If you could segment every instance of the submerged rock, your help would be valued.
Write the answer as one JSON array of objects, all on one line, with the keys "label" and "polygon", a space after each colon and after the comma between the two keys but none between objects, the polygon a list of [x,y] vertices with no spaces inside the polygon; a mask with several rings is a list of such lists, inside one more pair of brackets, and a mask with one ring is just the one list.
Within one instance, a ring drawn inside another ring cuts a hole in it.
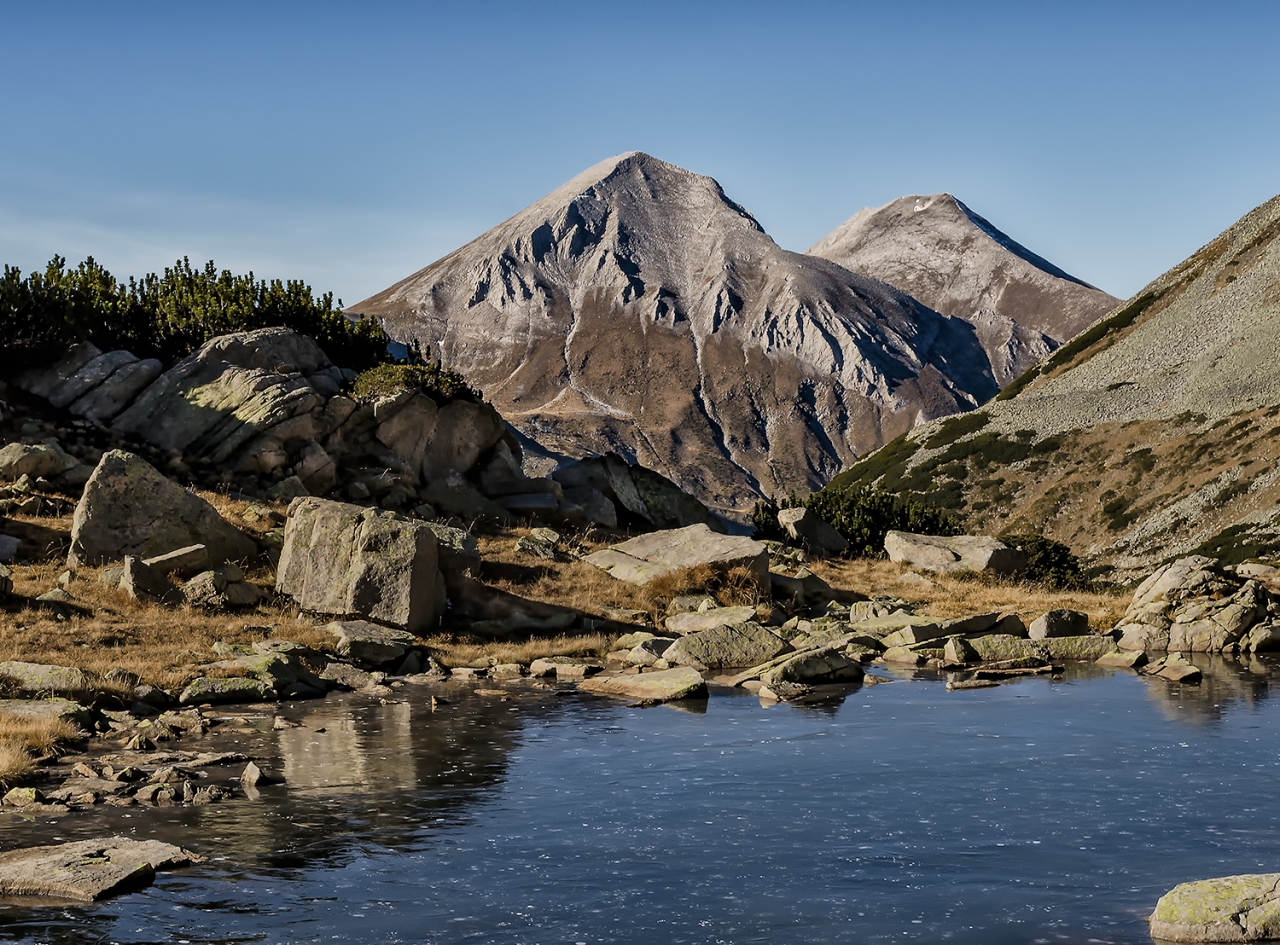
[{"label": "submerged rock", "polygon": [[179,847],[153,840],[143,841],[121,837],[100,839],[15,850],[0,854],[0,895],[65,899],[90,902],[112,895],[144,888],[153,882],[156,872],[202,862],[203,858]]}]

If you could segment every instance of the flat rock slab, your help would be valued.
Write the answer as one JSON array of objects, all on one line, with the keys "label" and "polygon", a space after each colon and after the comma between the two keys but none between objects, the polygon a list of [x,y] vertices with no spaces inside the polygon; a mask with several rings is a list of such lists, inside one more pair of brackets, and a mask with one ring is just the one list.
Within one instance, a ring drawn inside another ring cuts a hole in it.
[{"label": "flat rock slab", "polygon": [[730,536],[715,533],[704,523],[682,528],[649,533],[592,554],[583,559],[607,572],[615,578],[637,585],[644,585],[657,578],[686,568],[707,565],[723,572],[742,566],[750,571],[762,593],[767,594],[770,587],[767,547],[745,536]]},{"label": "flat rock slab", "polygon": [[1152,937],[1173,942],[1241,942],[1274,940],[1280,938],[1280,873],[1247,874],[1190,882],[1179,885],[1161,898],[1148,920]]},{"label": "flat rock slab", "polygon": [[1086,634],[1075,636],[1046,637],[1038,641],[1044,648],[1051,660],[1062,660],[1067,659],[1095,661],[1115,650],[1115,642],[1109,635],[1095,635]]},{"label": "flat rock slab", "polygon": [[1025,570],[1027,563],[1026,554],[993,538],[978,536],[932,536],[890,530],[885,537],[885,550],[893,562],[940,573],[963,571],[981,572],[986,571],[1002,575],[1016,575]]},{"label": "flat rock slab", "polygon": [[419,644],[418,638],[407,631],[380,626],[363,620],[334,621],[325,627],[336,639],[336,649],[339,655],[346,657],[357,663],[378,666],[404,657],[408,651]]},{"label": "flat rock slab", "polygon": [[44,720],[61,719],[86,729],[91,726],[93,715],[91,710],[76,702],[60,698],[47,699],[12,699],[0,700],[0,715],[23,720]]},{"label": "flat rock slab", "polygon": [[585,680],[578,685],[578,690],[592,694],[634,700],[644,703],[658,703],[688,698],[708,698],[707,686],[699,672],[689,667],[679,667],[673,669],[622,676],[602,676]]},{"label": "flat rock slab", "polygon": [[737,626],[719,626],[684,636],[663,650],[662,657],[672,664],[713,669],[736,667],[753,667],[789,651],[793,648],[778,635],[754,622],[748,622]]},{"label": "flat rock slab", "polygon": [[672,633],[683,635],[700,632],[717,627],[739,626],[747,622],[756,620],[757,614],[754,607],[744,606],[735,607],[718,607],[702,612],[677,614],[667,617],[665,623],[666,629]]},{"label": "flat rock slab", "polygon": [[119,837],[106,838],[8,851],[0,855],[0,896],[30,896],[91,902],[113,895],[144,888],[153,882],[156,872],[202,862],[203,858],[179,847],[157,841],[142,841]]}]

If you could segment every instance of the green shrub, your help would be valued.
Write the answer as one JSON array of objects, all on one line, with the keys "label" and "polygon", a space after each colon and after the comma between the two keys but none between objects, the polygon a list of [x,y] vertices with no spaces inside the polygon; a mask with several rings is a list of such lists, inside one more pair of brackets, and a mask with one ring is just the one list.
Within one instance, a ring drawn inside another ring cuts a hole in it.
[{"label": "green shrub", "polygon": [[330,293],[317,298],[302,281],[256,280],[252,272],[242,276],[217,268],[211,260],[203,269],[194,269],[186,257],[160,275],[150,274],[123,284],[91,258],[68,270],[62,257],[55,257],[42,272],[34,272],[25,278],[18,269],[6,266],[0,284],[0,328],[6,341],[0,359],[7,368],[48,363],[76,342],[87,341],[104,350],[126,348],[140,357],[157,357],[168,364],[185,356],[211,338],[227,333],[277,326],[293,329],[314,339],[335,364],[358,369],[389,361],[387,336],[377,321],[348,319]]},{"label": "green shrub", "polygon": [[926,505],[914,497],[895,495],[864,486],[856,486],[845,489],[832,489],[828,487],[811,496],[806,505],[840,532],[850,543],[850,553],[855,556],[882,557],[885,534],[890,530],[900,530],[925,534],[948,535],[959,534],[959,521],[946,511]]},{"label": "green shrub", "polygon": [[459,400],[477,402],[481,399],[479,394],[467,384],[462,375],[449,369],[443,368],[438,363],[433,365],[401,364],[382,364],[364,371],[356,378],[351,387],[351,393],[354,399],[367,402],[393,397],[410,390],[423,393],[438,403]]},{"label": "green shrub", "polygon": [[1006,534],[999,535],[1001,541],[1012,547],[1019,548],[1027,554],[1028,564],[1024,575],[1025,579],[1055,590],[1086,588],[1088,584],[1079,560],[1067,545],[1036,534]]},{"label": "green shrub", "polygon": [[753,506],[750,519],[753,527],[752,537],[758,540],[786,541],[788,537],[779,524],[777,518],[779,512],[784,509],[801,507],[805,504],[792,492],[780,502],[772,495],[765,499],[758,500]]},{"label": "green shrub", "polygon": [[927,448],[937,448],[951,444],[961,437],[977,431],[988,424],[990,417],[979,411],[975,411],[944,420],[939,428],[929,439],[926,443]]}]

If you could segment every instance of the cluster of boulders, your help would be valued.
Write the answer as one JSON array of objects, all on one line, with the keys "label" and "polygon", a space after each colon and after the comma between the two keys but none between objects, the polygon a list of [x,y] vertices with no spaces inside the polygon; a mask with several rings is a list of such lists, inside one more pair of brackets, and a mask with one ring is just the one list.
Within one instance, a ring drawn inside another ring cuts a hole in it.
[{"label": "cluster of boulders", "polygon": [[[74,346],[56,365],[17,376],[15,386],[75,415],[85,427],[144,443],[167,459],[162,468],[177,479],[233,488],[245,495],[287,502],[306,495],[326,496],[428,518],[489,519],[506,525],[525,518],[572,526],[638,524],[656,527],[718,522],[704,506],[660,475],[610,456],[570,464],[549,478],[528,477],[522,470],[522,448],[492,406],[465,398],[445,399],[412,389],[370,401],[359,401],[345,393],[357,375],[332,364],[313,340],[288,329],[269,328],[217,337],[166,371],[158,361],[138,359],[127,351],[102,352],[87,343]],[[27,440],[0,451],[0,480],[29,477],[72,488],[89,477],[84,463],[50,438],[37,443],[38,423]]]},{"label": "cluster of boulders", "polygon": [[1266,565],[1246,564],[1227,569],[1215,559],[1189,555],[1157,570],[1139,586],[1117,629],[1119,647],[1128,650],[1187,652],[1227,652],[1238,650],[1253,652],[1280,647],[1280,569]]}]

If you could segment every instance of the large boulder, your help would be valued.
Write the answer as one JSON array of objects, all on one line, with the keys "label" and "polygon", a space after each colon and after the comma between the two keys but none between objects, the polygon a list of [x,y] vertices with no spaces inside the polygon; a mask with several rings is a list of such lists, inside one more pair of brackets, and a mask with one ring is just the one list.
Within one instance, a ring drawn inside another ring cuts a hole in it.
[{"label": "large boulder", "polygon": [[1120,648],[1134,650],[1188,652],[1217,652],[1234,648],[1248,635],[1253,627],[1267,619],[1271,597],[1258,581],[1243,578],[1222,568],[1216,560],[1201,556],[1188,556],[1157,570],[1139,586],[1118,627]]},{"label": "large boulder", "polygon": [[328,398],[338,392],[343,378],[314,341],[286,328],[268,328],[213,338],[154,381],[112,424],[117,430],[138,435],[154,445],[181,451],[187,459],[198,458],[224,464],[243,458],[256,464],[258,455],[281,449],[286,440],[315,439],[337,424],[320,422]]},{"label": "large boulder", "polygon": [[444,609],[444,584],[438,568],[436,535],[428,525],[393,513],[312,497],[297,499],[290,507],[278,569],[276,591],[294,598],[305,611],[338,616],[358,615],[416,633],[435,627]]},{"label": "large boulder", "polygon": [[1029,639],[1042,640],[1051,638],[1080,636],[1088,634],[1089,630],[1088,614],[1074,610],[1059,608],[1047,612],[1032,622],[1028,630]]},{"label": "large boulder", "polygon": [[813,553],[822,556],[844,554],[848,548],[848,543],[839,532],[814,512],[806,508],[781,509],[777,517],[780,526],[791,540]]},{"label": "large boulder", "polygon": [[689,698],[707,698],[708,694],[705,682],[698,671],[690,667],[679,667],[673,669],[619,676],[599,676],[585,680],[578,684],[578,690],[592,694],[634,700],[641,703],[658,703]]},{"label": "large boulder", "polygon": [[707,565],[718,571],[726,572],[741,567],[749,572],[761,595],[767,596],[770,589],[767,548],[762,544],[744,536],[718,535],[703,523],[682,528],[646,534],[592,554],[584,559],[618,579],[642,586],[657,578],[684,569]]},{"label": "large boulder", "polygon": [[78,841],[54,845],[12,850],[0,854],[0,896],[33,896],[45,899],[62,899],[91,902],[116,894],[144,888],[153,882],[156,872],[202,862],[203,858],[179,847],[153,840],[140,840],[116,836],[107,839]]},{"label": "large boulder", "polygon": [[[723,528],[714,515],[699,501],[659,474],[644,467],[630,464],[617,455],[610,453],[568,464],[552,473],[551,477],[564,488],[566,498],[581,503],[583,508],[592,507],[596,514],[608,519],[608,511],[596,496],[607,500],[614,509],[613,521],[616,526],[619,515],[632,517],[649,526],[661,529],[681,528],[695,524],[702,524],[719,531]],[[612,527],[607,521],[596,519],[601,524]]]},{"label": "large boulder", "polygon": [[719,626],[684,636],[666,648],[662,655],[669,663],[711,669],[755,666],[791,650],[791,646],[778,635],[754,622],[749,622],[736,626]]},{"label": "large boulder", "polygon": [[1280,873],[1264,874],[1246,874],[1182,883],[1160,898],[1149,920],[1151,937],[1170,942],[1242,942],[1280,940]]},{"label": "large boulder", "polygon": [[977,536],[932,536],[890,530],[885,537],[885,550],[893,562],[939,573],[946,573],[959,571],[988,572],[1005,576],[1014,576],[1023,572],[1027,564],[1026,554],[993,538]]},{"label": "large boulder", "polygon": [[800,652],[793,657],[781,660],[761,674],[759,678],[764,686],[773,687],[783,683],[808,684],[855,682],[863,678],[864,673],[860,663],[844,654],[837,645],[814,648]]},{"label": "large boulder", "polygon": [[740,626],[750,621],[756,620],[758,615],[754,607],[743,606],[733,607],[713,607],[704,611],[672,614],[665,619],[666,629],[672,633],[683,635],[695,633],[717,627],[727,627]]},{"label": "large boulder", "polygon": [[325,628],[335,637],[335,648],[338,654],[348,658],[357,663],[378,666],[401,659],[419,642],[416,637],[406,631],[383,627],[361,620],[350,620],[330,622]]},{"label": "large boulder", "polygon": [[136,455],[118,449],[105,453],[87,484],[73,516],[69,565],[95,565],[132,555],[146,559],[196,544],[205,544],[210,562],[219,563],[256,556],[257,544],[224,520],[208,502],[174,483]]}]

